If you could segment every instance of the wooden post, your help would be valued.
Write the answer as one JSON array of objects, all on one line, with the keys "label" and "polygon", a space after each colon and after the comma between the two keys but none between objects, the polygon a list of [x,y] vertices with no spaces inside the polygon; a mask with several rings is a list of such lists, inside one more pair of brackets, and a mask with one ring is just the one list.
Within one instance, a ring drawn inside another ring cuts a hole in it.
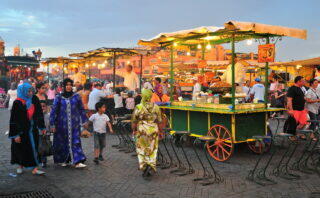
[{"label": "wooden post", "polygon": [[173,102],[174,86],[174,72],[173,70],[174,62],[173,51],[174,53],[173,45],[171,45],[170,52],[170,101]]},{"label": "wooden post", "polygon": [[[266,62],[265,67],[265,95],[264,97],[265,107],[267,110],[268,98],[268,74],[269,66],[269,62]],[[269,37],[266,37],[266,44],[269,44],[270,42],[270,41]]]},{"label": "wooden post", "polygon": [[232,93],[232,109],[234,112],[235,108],[235,34],[232,34],[231,44],[232,54],[231,71],[232,69],[232,91],[231,89]]},{"label": "wooden post", "polygon": [[143,56],[141,53],[140,58],[140,80],[139,78],[140,83],[140,87],[139,88],[141,93],[142,89],[142,80],[143,66]]},{"label": "wooden post", "polygon": [[113,91],[115,91],[116,81],[115,83],[116,79],[116,52],[113,52]]}]

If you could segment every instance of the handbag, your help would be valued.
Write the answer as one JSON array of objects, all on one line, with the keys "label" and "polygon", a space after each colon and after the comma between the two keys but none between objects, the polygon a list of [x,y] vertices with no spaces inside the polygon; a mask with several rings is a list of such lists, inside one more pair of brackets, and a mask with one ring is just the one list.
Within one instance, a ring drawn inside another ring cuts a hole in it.
[{"label": "handbag", "polygon": [[38,152],[40,156],[49,156],[53,155],[53,152],[52,143],[50,139],[50,136],[48,135],[41,135],[40,138],[40,140],[38,148]]}]

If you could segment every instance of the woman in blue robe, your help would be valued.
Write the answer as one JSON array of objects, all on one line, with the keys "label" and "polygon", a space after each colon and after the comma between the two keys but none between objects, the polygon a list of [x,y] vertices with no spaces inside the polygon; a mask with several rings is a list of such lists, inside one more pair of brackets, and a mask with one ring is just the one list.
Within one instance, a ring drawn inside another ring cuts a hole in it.
[{"label": "woman in blue robe", "polygon": [[39,99],[35,96],[33,94],[34,91],[30,83],[24,83],[18,87],[17,94],[17,99],[13,103],[11,111],[10,124],[9,137],[12,141],[11,148],[11,163],[19,165],[17,169],[18,174],[23,174],[23,168],[32,169],[32,173],[35,175],[42,175],[46,173],[42,171],[37,168],[39,163],[38,146],[38,141],[39,129],[42,133],[46,133],[45,129],[44,118]]},{"label": "woman in blue robe", "polygon": [[83,168],[87,166],[84,163],[86,159],[82,149],[80,136],[81,132],[81,125],[83,125],[87,122],[87,118],[80,96],[72,91],[73,83],[71,79],[68,78],[63,81],[63,87],[64,89],[62,94],[56,96],[54,102],[50,116],[50,124],[53,128],[54,136],[53,142],[54,158],[54,162],[65,166],[68,164],[75,165],[76,168]]}]

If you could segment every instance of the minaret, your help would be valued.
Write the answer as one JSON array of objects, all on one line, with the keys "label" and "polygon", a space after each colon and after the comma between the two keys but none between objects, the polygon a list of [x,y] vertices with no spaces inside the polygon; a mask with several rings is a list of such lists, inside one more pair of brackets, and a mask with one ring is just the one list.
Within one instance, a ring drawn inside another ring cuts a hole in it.
[{"label": "minaret", "polygon": [[5,42],[4,41],[1,37],[0,35],[0,57],[2,57],[6,54],[4,54],[5,50]]}]

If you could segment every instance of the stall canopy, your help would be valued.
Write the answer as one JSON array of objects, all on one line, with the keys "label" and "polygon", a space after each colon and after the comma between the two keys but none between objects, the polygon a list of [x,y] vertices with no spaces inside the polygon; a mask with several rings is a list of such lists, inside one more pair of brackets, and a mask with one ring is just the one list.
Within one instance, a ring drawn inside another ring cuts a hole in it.
[{"label": "stall canopy", "polygon": [[22,66],[31,67],[38,67],[40,62],[33,57],[27,56],[6,56],[5,59],[6,64],[12,67]]},{"label": "stall canopy", "polygon": [[315,58],[300,60],[285,62],[279,62],[271,64],[271,66],[295,66],[299,65],[304,66],[315,66],[319,65],[320,67],[320,57],[317,57]]},{"label": "stall canopy", "polygon": [[[97,49],[88,51],[88,52],[70,54],[69,56],[72,57],[82,58],[90,60],[105,59],[112,59],[113,65],[113,82],[115,82],[116,70],[116,59],[121,56],[132,55],[139,55],[141,56],[141,60],[140,64],[141,68],[140,75],[140,83],[141,85],[142,73],[142,59],[144,55],[147,55],[155,53],[157,51],[145,49],[123,48],[112,48],[102,47]],[[115,89],[115,83],[113,83],[114,87]]]},{"label": "stall canopy", "polygon": [[227,36],[230,35],[236,31],[235,41],[245,40],[249,38],[264,38],[267,36],[271,37],[274,36],[286,36],[303,39],[307,39],[307,31],[305,30],[263,24],[250,22],[244,22],[230,21],[226,23],[225,22],[224,27],[204,26],[192,29],[185,30],[169,33],[160,33],[155,37],[148,40],[139,40],[138,45],[157,46],[167,46],[174,42],[180,42],[184,45],[193,45],[201,43],[219,44],[226,43],[231,41],[231,38]]}]

